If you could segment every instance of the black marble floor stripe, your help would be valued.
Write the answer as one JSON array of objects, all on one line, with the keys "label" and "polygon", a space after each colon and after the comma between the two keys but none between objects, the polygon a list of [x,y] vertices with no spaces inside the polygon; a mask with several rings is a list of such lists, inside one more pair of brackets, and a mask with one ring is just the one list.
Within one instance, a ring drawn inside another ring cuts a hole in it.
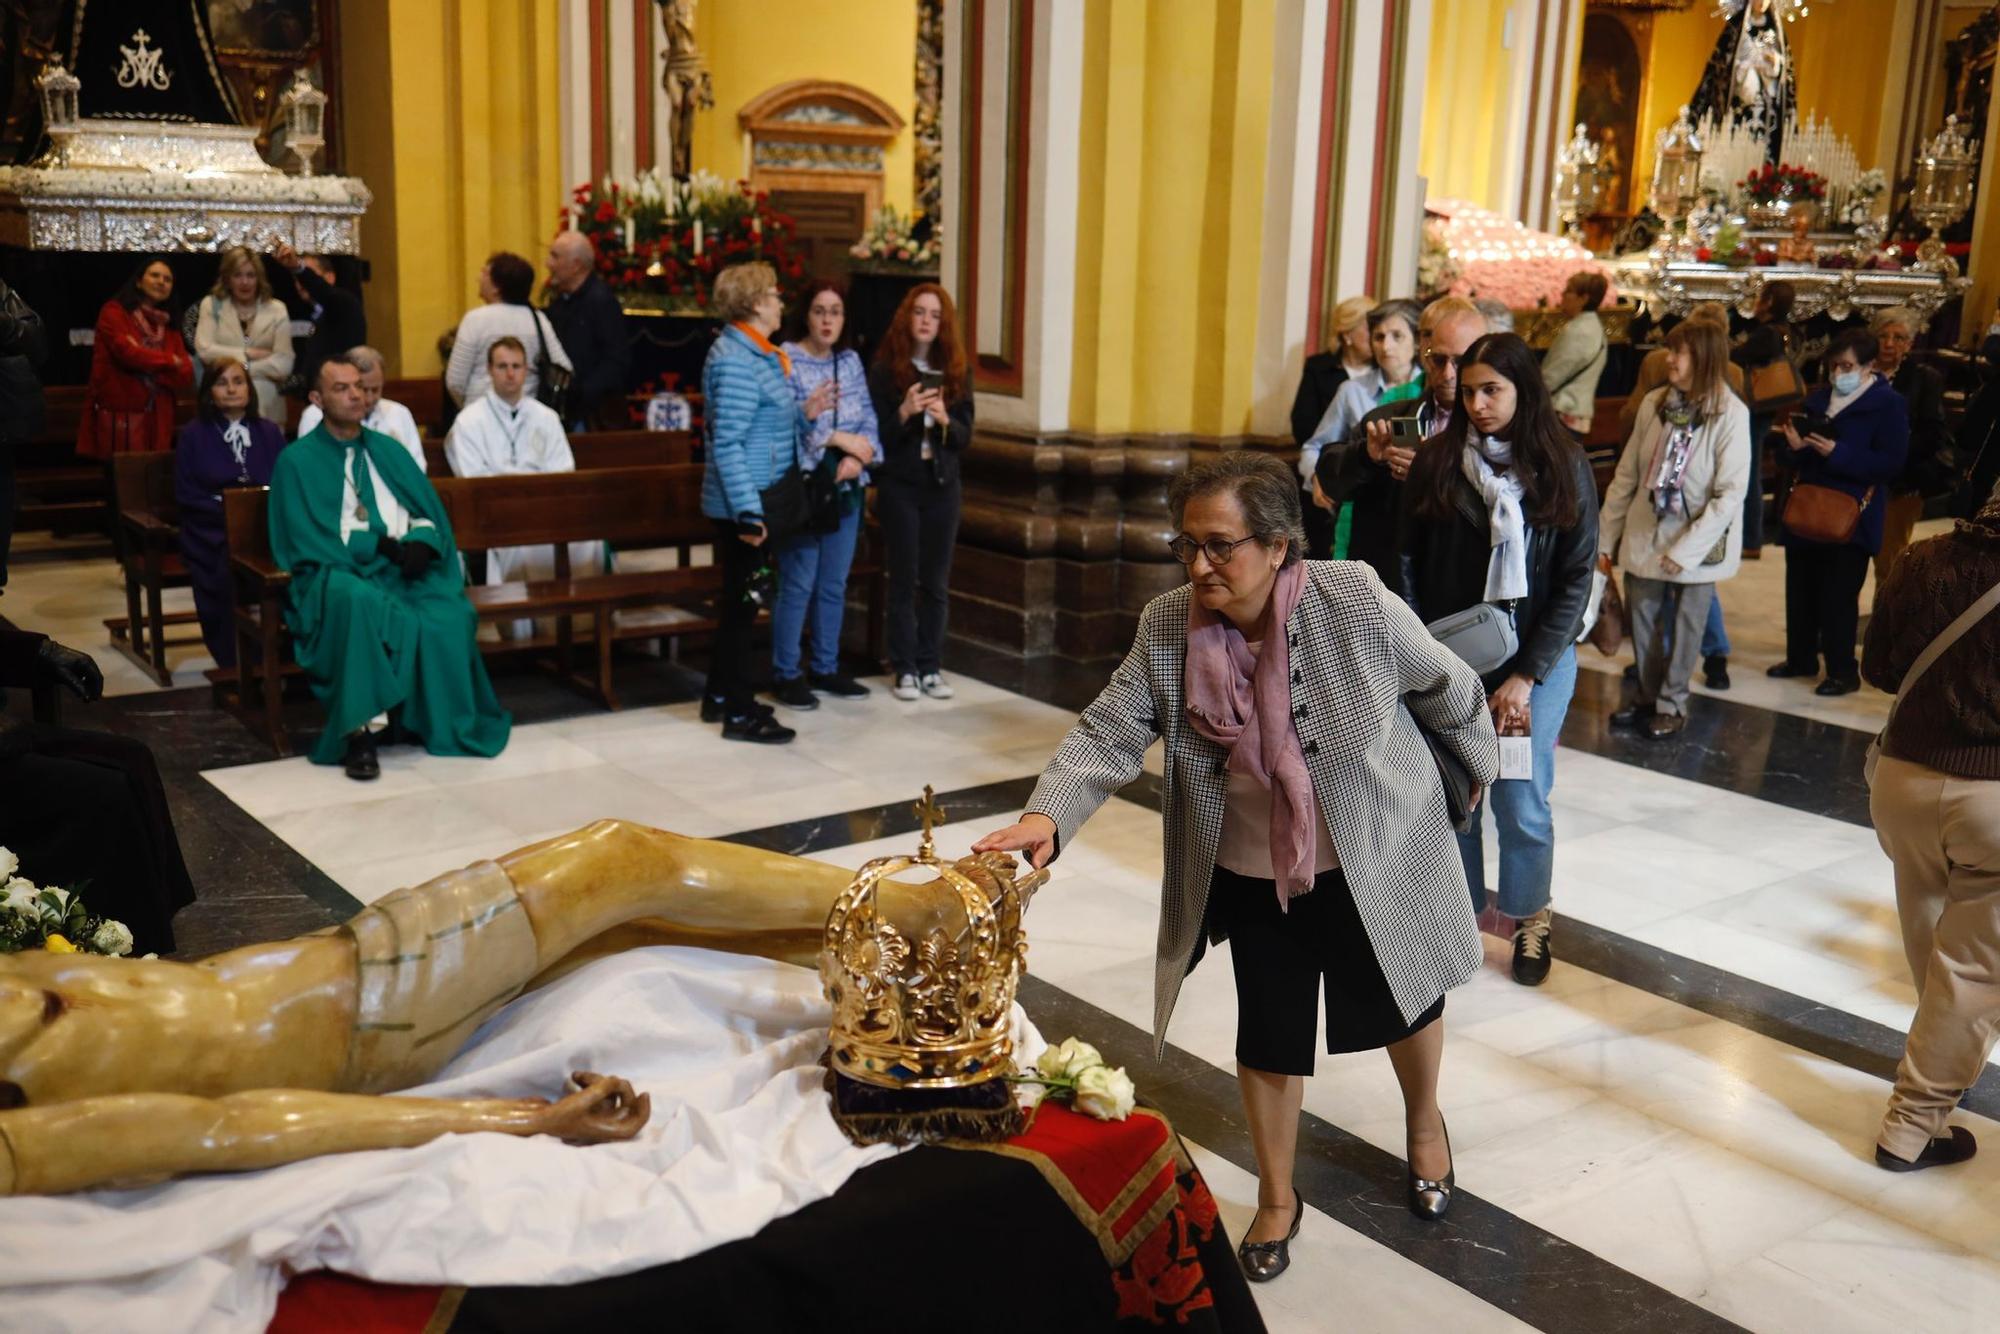
[{"label": "black marble floor stripe", "polygon": [[[913,833],[921,826],[915,810],[917,792],[907,798],[850,811],[800,819],[723,836],[719,840],[800,856],[877,839]],[[1033,790],[1035,778],[1023,777],[953,790],[933,795],[946,823],[1007,817],[1017,814]]]},{"label": "black marble floor stripe", "polygon": [[[1627,1331],[1717,1332],[1740,1330],[1739,1326],[1501,1208],[1460,1185],[1446,1220],[1425,1224],[1406,1211],[1406,1162],[1308,1112],[1301,1115],[1295,1183],[1306,1202],[1336,1221],[1547,1334],[1620,1334]],[[1235,1076],[1173,1045],[1157,1059],[1148,1033],[1038,978],[1026,977],[1018,998],[1046,1036],[1075,1034],[1097,1045],[1111,1063],[1125,1067],[1145,1099],[1166,1114],[1181,1134],[1253,1175],[1257,1168]],[[1414,1323],[1428,1323],[1413,1305]]]}]

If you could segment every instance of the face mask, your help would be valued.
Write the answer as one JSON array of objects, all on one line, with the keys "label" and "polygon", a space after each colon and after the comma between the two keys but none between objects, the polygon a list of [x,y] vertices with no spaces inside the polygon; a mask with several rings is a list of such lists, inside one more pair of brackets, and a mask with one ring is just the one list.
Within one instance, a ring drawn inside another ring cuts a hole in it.
[{"label": "face mask", "polygon": [[1842,372],[1833,376],[1831,382],[1835,392],[1843,396],[1852,394],[1860,388],[1862,381],[1862,374],[1859,370]]}]

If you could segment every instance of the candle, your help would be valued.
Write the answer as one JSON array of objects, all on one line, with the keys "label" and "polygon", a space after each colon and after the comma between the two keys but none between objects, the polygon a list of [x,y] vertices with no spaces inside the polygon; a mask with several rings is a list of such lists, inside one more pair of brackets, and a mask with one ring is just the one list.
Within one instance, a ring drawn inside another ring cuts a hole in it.
[{"label": "candle", "polygon": [[699,257],[703,251],[703,224],[700,219],[696,219],[693,228],[693,249],[695,256]]},{"label": "candle", "polygon": [[753,216],[752,223],[753,234],[761,244],[762,230],[762,221],[760,216]]},{"label": "candle", "polygon": [[635,249],[635,219],[629,215],[624,219],[624,247],[629,253]]}]

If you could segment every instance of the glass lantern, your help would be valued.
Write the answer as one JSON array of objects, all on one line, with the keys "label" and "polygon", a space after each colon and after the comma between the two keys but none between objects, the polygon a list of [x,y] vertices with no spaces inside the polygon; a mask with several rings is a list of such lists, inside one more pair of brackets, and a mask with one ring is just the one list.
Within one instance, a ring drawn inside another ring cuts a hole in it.
[{"label": "glass lantern", "polygon": [[1558,155],[1551,195],[1552,205],[1569,238],[1580,243],[1582,239],[1582,219],[1597,211],[1600,206],[1605,183],[1600,166],[1600,148],[1590,138],[1584,123],[1578,122],[1572,137]]},{"label": "glass lantern", "polygon": [[1658,257],[1670,260],[1676,257],[1676,249],[1684,247],[1691,253],[1692,243],[1674,240],[1674,233],[1681,222],[1691,220],[1700,195],[1703,142],[1691,120],[1688,106],[1683,104],[1674,123],[1657,135],[1649,200],[1651,209],[1666,223],[1654,252]]},{"label": "glass lantern", "polygon": [[327,96],[314,87],[306,71],[301,69],[282,100],[281,107],[286,119],[286,148],[298,159],[300,176],[311,176],[313,169],[313,158],[324,143],[323,124]]},{"label": "glass lantern", "polygon": [[49,130],[73,128],[80,120],[79,107],[80,80],[63,66],[60,61],[52,61],[35,80],[40,95],[45,125]]},{"label": "glass lantern", "polygon": [[1979,159],[1979,140],[1968,140],[1955,115],[1947,117],[1943,130],[1916,156],[1910,205],[1912,216],[1932,230],[1918,248],[1918,267],[1955,277],[1959,268],[1948,252],[1939,232],[1963,217],[1971,202],[1974,173]]}]

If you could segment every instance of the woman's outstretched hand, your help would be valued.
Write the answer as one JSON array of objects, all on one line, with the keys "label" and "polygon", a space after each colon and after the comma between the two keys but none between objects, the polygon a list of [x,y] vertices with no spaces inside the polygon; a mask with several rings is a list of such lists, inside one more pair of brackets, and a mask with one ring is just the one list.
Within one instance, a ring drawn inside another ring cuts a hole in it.
[{"label": "woman's outstretched hand", "polygon": [[1038,813],[1030,813],[1014,824],[985,835],[971,846],[974,853],[999,852],[1025,852],[1031,868],[1040,869],[1048,864],[1056,850],[1056,826],[1050,818]]}]

